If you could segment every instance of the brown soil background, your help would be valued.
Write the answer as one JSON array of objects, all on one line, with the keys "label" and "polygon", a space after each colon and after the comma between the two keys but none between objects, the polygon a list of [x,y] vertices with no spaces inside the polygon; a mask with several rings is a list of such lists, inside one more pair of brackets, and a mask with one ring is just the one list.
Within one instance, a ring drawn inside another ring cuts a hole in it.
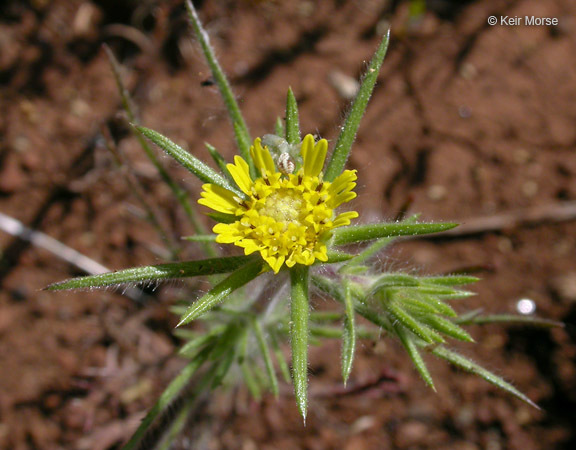
[{"label": "brown soil background", "polygon": [[[329,81],[335,72],[358,78],[388,22],[393,26],[391,46],[349,164],[359,170],[358,204],[364,220],[393,219],[405,204],[428,220],[452,220],[474,226],[478,217],[498,217],[504,213],[572,204],[576,198],[576,4],[570,0],[432,1],[421,22],[409,23],[407,2],[378,0],[276,1],[205,1],[197,3],[254,136],[271,132],[275,118],[282,115],[286,88],[291,85],[300,103],[302,129],[334,140],[347,104]],[[181,1],[33,0],[3,2],[0,12],[0,211],[44,232],[113,269],[163,262],[159,241],[102,143],[101,131],[110,127],[175,237],[191,233],[183,214],[118,117],[120,101],[101,43],[109,43],[121,61],[144,123],[207,159],[206,140],[230,156],[234,148],[226,115],[197,48],[189,40]],[[511,381],[543,408],[540,412],[514,399],[481,380],[430,360],[439,393],[431,392],[416,375],[407,357],[394,342],[361,343],[348,392],[341,388],[337,342],[312,349],[310,365],[312,394],[307,426],[303,428],[288,387],[279,400],[250,401],[241,389],[209,400],[174,448],[285,449],[374,449],[379,448],[530,449],[575,448],[576,224],[556,212],[546,219],[447,239],[404,242],[382,257],[383,266],[435,274],[473,269],[484,279],[473,288],[480,294],[457,306],[462,310],[480,308],[490,312],[513,312],[520,297],[533,298],[540,316],[566,322],[565,331],[498,326],[472,327],[477,345],[460,346],[461,350]],[[80,273],[57,257],[5,233],[0,234],[0,449],[117,449],[183,363],[173,356],[177,342],[170,334],[176,320],[167,309],[184,284],[174,282],[152,293],[156,300],[139,305],[115,292],[48,293],[40,290],[48,284]],[[488,15],[556,17],[557,27],[487,26]],[[161,159],[195,198],[200,185],[166,158]],[[185,257],[198,257],[198,249],[189,244]]]}]

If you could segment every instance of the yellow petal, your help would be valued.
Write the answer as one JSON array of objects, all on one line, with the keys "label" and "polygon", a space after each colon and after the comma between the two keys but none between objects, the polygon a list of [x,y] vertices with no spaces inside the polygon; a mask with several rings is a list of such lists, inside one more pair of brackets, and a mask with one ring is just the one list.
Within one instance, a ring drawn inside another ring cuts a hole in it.
[{"label": "yellow petal", "polygon": [[273,173],[276,172],[274,162],[266,146],[264,149],[261,144],[261,139],[257,138],[254,142],[250,149],[251,154],[255,165],[260,171],[263,176],[268,172]]},{"label": "yellow petal", "polygon": [[319,175],[323,168],[327,152],[328,146],[326,139],[322,139],[314,145],[313,149],[308,149],[306,158],[304,160],[304,175],[306,176],[315,177]]},{"label": "yellow petal", "polygon": [[239,156],[235,156],[234,160],[235,164],[228,164],[227,168],[231,175],[234,180],[238,186],[245,194],[250,195],[253,182],[250,176],[249,171],[249,167],[245,160]]},{"label": "yellow petal", "polygon": [[350,212],[345,212],[337,216],[333,223],[333,228],[338,227],[345,226],[350,224],[350,220],[358,217],[359,215],[357,212],[353,211],[348,211]]},{"label": "yellow petal", "polygon": [[329,187],[329,192],[333,194],[337,194],[344,191],[349,191],[353,189],[357,185],[353,182],[358,179],[356,175],[356,170],[345,170],[333,181]]},{"label": "yellow petal", "polygon": [[204,191],[201,194],[202,198],[198,200],[199,204],[206,206],[216,211],[229,214],[235,214],[239,207],[239,205],[235,198],[234,194],[226,189],[213,184],[205,184],[202,186]]}]

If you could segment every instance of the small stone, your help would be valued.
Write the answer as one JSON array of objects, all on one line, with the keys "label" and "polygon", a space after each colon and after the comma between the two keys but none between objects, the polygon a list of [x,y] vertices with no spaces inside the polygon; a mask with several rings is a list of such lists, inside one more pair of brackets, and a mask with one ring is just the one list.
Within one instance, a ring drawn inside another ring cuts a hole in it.
[{"label": "small stone", "polygon": [[341,98],[345,100],[351,100],[355,97],[357,93],[359,88],[359,84],[356,79],[345,74],[339,71],[334,71],[330,72],[329,77],[329,81],[332,86],[336,91]]},{"label": "small stone", "polygon": [[375,426],[376,422],[376,418],[373,416],[363,416],[359,418],[351,425],[350,430],[351,433],[354,434],[360,433],[369,429]]},{"label": "small stone", "polygon": [[447,193],[447,189],[444,186],[440,185],[431,185],[427,191],[427,195],[430,200],[437,201],[441,200],[445,198]]},{"label": "small stone", "polygon": [[539,188],[538,184],[534,181],[526,181],[522,186],[522,190],[523,194],[527,197],[533,197],[538,193],[539,189]]},{"label": "small stone", "polygon": [[475,78],[478,74],[478,70],[477,70],[476,66],[470,63],[465,63],[461,65],[460,69],[460,73],[461,77],[467,80],[471,80]]},{"label": "small stone", "polygon": [[529,162],[532,158],[532,157],[531,153],[527,150],[523,148],[518,148],[520,149],[516,149],[513,153],[513,158],[516,163],[519,164],[523,165]]},{"label": "small stone", "polygon": [[6,194],[11,194],[21,189],[25,183],[25,178],[19,165],[14,158],[8,158],[5,162],[3,167],[0,171],[0,192]]},{"label": "small stone", "polygon": [[410,421],[402,424],[399,428],[397,432],[395,441],[397,446],[401,448],[409,447],[421,444],[428,434],[429,432],[428,427],[424,423],[417,421]]},{"label": "small stone", "polygon": [[576,302],[576,272],[570,272],[563,274],[559,275],[553,278],[550,283],[550,286],[553,291],[563,302],[568,303],[572,303]]}]

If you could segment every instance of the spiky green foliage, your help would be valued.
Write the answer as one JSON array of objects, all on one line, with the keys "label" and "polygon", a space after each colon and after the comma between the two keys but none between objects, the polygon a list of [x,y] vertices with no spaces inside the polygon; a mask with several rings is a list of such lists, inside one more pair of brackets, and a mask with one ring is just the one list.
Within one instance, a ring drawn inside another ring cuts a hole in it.
[{"label": "spiky green foliage", "polygon": [[[341,339],[341,370],[344,384],[352,374],[357,339],[395,338],[400,342],[424,381],[434,389],[434,383],[423,356],[429,353],[478,376],[535,407],[532,402],[509,383],[449,347],[452,341],[474,342],[464,325],[490,323],[527,323],[539,326],[560,326],[556,322],[516,316],[483,316],[479,310],[459,316],[450,303],[474,294],[460,287],[479,281],[469,276],[429,276],[383,271],[373,262],[376,256],[399,237],[441,232],[456,227],[455,223],[419,223],[415,216],[399,222],[353,225],[334,229],[332,236],[325,236],[328,248],[326,261],[318,261],[312,266],[297,264],[272,276],[260,255],[221,257],[127,269],[116,272],[64,281],[48,286],[50,290],[89,288],[202,276],[209,277],[211,288],[194,301],[176,305],[171,309],[181,317],[175,334],[184,341],[178,355],[190,361],[159,398],[125,448],[135,448],[156,420],[178,400],[181,406],[161,439],[162,448],[168,448],[171,440],[185,425],[200,395],[241,379],[255,398],[260,398],[267,389],[278,395],[280,374],[285,382],[292,382],[299,411],[306,418],[308,403],[308,345],[329,338]],[[241,186],[236,185],[224,157],[213,147],[206,145],[219,171],[214,169],[156,131],[137,125],[138,137],[154,163],[155,157],[145,138],[154,143],[200,180],[231,192],[241,199],[245,198]],[[385,35],[374,55],[343,125],[325,173],[325,180],[333,181],[342,173],[386,53],[389,36]],[[221,93],[232,123],[239,154],[245,159],[254,178],[254,166],[249,150],[250,136],[230,85],[215,57],[207,35],[191,2],[187,0],[186,5],[192,27]],[[284,124],[278,119],[274,125],[275,133],[268,140],[289,152],[301,145],[298,107],[294,93],[288,90]],[[313,311],[310,306],[314,299],[310,292],[322,293],[336,300],[330,311]],[[185,239],[203,244],[210,251],[217,235],[202,233],[202,227],[195,226],[196,234]],[[112,58],[120,91],[131,121],[136,121],[116,63]],[[226,224],[238,220],[234,214],[216,212],[207,215],[217,222]],[[283,343],[289,343],[292,362],[290,369]],[[170,185],[171,179],[158,164],[161,178]],[[341,247],[357,243],[355,252],[343,251]],[[361,316],[368,325],[358,325],[357,316]],[[178,198],[183,192],[172,189]],[[193,328],[182,327],[194,321]]]}]

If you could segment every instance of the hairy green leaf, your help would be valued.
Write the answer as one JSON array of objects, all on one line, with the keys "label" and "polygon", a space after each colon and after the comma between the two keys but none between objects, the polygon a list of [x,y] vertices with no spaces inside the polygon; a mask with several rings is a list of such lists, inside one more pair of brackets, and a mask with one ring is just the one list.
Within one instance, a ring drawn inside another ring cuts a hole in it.
[{"label": "hairy green leaf", "polygon": [[301,140],[299,121],[298,105],[292,90],[290,87],[288,90],[286,104],[286,140],[289,144],[294,145],[300,144]]},{"label": "hairy green leaf", "polygon": [[235,193],[242,198],[245,196],[225,178],[219,174],[203,162],[176,144],[166,137],[155,131],[141,126],[136,126],[136,129],[144,136],[158,146],[178,162],[185,168],[200,179],[203,183],[211,183],[222,187]]},{"label": "hairy green leaf", "polygon": [[369,99],[372,94],[378,75],[386,54],[390,35],[389,30],[383,38],[370,63],[364,76],[357,94],[353,102],[343,125],[342,130],[337,140],[334,151],[325,172],[324,179],[328,181],[333,181],[343,171],[358,130],[360,122],[365,112]]},{"label": "hairy green leaf", "polygon": [[194,320],[221,302],[231,293],[242,286],[246,284],[256,277],[261,271],[263,262],[260,260],[250,262],[239,268],[222,281],[215,286],[207,293],[191,305],[184,314],[177,326],[181,326]]},{"label": "hairy green leaf", "polygon": [[225,257],[183,262],[162,264],[158,265],[133,268],[91,276],[76,278],[67,280],[49,285],[46,290],[64,290],[90,288],[119,285],[127,283],[135,283],[192,277],[198,276],[219,274],[230,272],[247,263],[254,259],[249,256],[236,256],[232,257]]},{"label": "hairy green leaf", "polygon": [[386,237],[418,235],[434,233],[446,231],[459,225],[455,223],[432,223],[424,224],[388,223],[382,223],[380,224],[375,224],[348,226],[335,229],[333,233],[333,241],[334,245],[344,245]]},{"label": "hairy green leaf", "polygon": [[309,266],[297,265],[290,270],[291,286],[291,326],[290,333],[292,352],[292,371],[295,395],[299,411],[305,422],[307,410],[308,361],[309,309],[308,287],[309,279]]},{"label": "hairy green leaf", "polygon": [[448,361],[454,365],[466,371],[479,376],[494,385],[510,393],[530,405],[537,409],[541,409],[526,396],[509,383],[504,380],[500,377],[485,369],[471,360],[457,353],[442,346],[438,346],[430,350],[431,353],[439,357]]},{"label": "hairy green leaf", "polygon": [[344,298],[345,314],[342,339],[342,355],[341,359],[342,363],[342,376],[345,384],[346,384],[352,369],[352,367],[356,346],[356,337],[355,314],[354,303],[349,281],[346,281],[344,287]]}]

